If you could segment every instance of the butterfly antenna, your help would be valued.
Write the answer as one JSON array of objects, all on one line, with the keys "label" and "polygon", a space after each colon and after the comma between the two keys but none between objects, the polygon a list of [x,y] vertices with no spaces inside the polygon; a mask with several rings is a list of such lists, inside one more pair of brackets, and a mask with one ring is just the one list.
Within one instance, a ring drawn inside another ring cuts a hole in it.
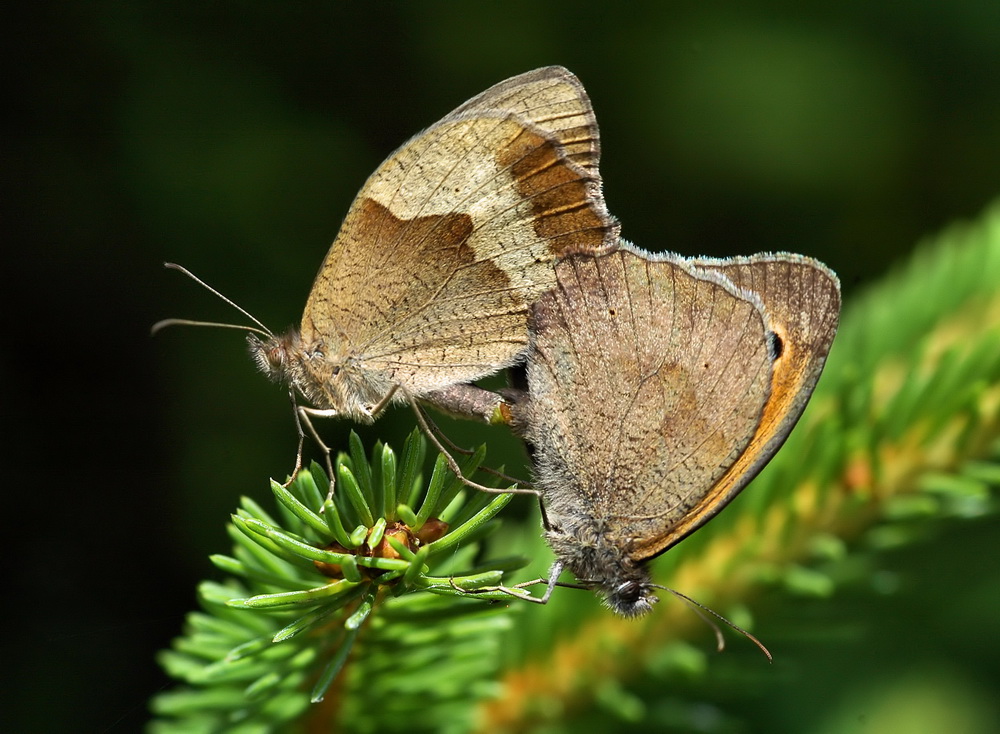
[{"label": "butterfly antenna", "polygon": [[177,270],[191,279],[238,311],[259,327],[258,328],[229,324],[178,319],[166,319],[158,322],[151,328],[154,335],[165,327],[176,325],[201,326],[208,326],[220,328],[229,328],[258,333],[269,338],[273,338],[273,333],[259,320],[243,308],[185,268],[176,263],[164,263],[165,268]]},{"label": "butterfly antenna", "polygon": [[714,617],[755,644],[767,658],[769,663],[773,663],[773,657],[765,645],[751,633],[727,619],[719,613],[682,593],[669,587],[651,584],[655,588],[661,589],[686,602],[715,632],[717,643],[717,649],[721,652],[724,648],[724,640],[720,628],[707,615]]}]

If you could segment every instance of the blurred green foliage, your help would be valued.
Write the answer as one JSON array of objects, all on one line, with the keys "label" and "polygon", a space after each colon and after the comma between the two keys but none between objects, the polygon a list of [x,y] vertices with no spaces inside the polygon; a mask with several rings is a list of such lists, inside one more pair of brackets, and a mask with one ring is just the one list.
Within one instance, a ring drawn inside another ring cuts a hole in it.
[{"label": "blurred green foliage", "polygon": [[[222,521],[241,492],[265,496],[268,477],[290,470],[296,441],[290,410],[282,393],[253,372],[238,334],[189,330],[148,338],[148,325],[168,315],[242,322],[242,317],[158,264],[166,259],[186,265],[277,330],[297,321],[316,270],[357,188],[394,147],[491,83],[531,68],[558,62],[578,74],[592,96],[602,130],[606,197],[626,236],[646,248],[714,256],[787,249],[820,258],[841,274],[848,300],[855,285],[878,277],[923,235],[981,210],[1000,190],[1000,6],[993,0],[812,5],[784,2],[636,3],[345,3],[98,3],[72,1],[22,4],[6,10],[0,47],[10,87],[5,108],[3,295],[5,413],[14,427],[5,447],[8,474],[46,491],[21,492],[20,563],[10,576],[12,592],[32,614],[11,623],[8,715],[14,730],[135,729],[146,716],[144,701],[162,682],[152,657],[175,634],[211,553],[223,544]],[[997,686],[996,567],[987,554],[995,523],[975,547],[961,528],[899,561],[918,576],[927,604],[892,610],[865,600],[857,610],[837,605],[839,625],[874,625],[826,647],[846,668],[803,652],[812,669],[845,671],[814,690],[828,708],[817,723],[814,700],[789,687],[780,704],[784,730],[849,731],[851,722],[888,732],[881,717],[911,706],[955,708],[955,721],[990,721],[971,701]],[[523,460],[517,443],[496,431],[443,421],[450,437],[468,446],[489,439],[491,458],[516,470]],[[911,658],[898,676],[877,676],[906,654],[941,639],[965,641],[952,668]],[[889,614],[933,622],[916,643],[882,650],[879,620]],[[413,424],[407,412],[398,410],[361,435],[399,444]],[[786,684],[754,671],[751,690],[759,707]],[[835,625],[822,601],[805,606],[817,629]],[[350,426],[330,423],[321,428],[330,445],[341,445]],[[208,471],[231,478],[230,485],[204,486]],[[45,605],[56,594],[75,603]],[[852,706],[874,712],[861,722]]]}]

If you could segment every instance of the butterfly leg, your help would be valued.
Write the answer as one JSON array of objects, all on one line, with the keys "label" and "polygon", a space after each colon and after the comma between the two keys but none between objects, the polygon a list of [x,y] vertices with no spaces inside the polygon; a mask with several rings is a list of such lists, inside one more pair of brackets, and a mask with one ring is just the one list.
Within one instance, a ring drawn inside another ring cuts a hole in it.
[{"label": "butterfly leg", "polygon": [[[448,437],[425,412],[424,418],[430,428],[435,434],[450,450],[465,456],[470,456],[474,454],[474,450],[461,447],[451,441]],[[493,475],[504,481],[514,484],[518,484],[529,489],[531,485],[523,480],[511,476],[503,472],[487,467],[480,467],[479,470]]]},{"label": "butterfly leg", "polygon": [[303,420],[304,416],[300,415],[300,408],[297,403],[295,393],[293,389],[289,389],[289,398],[293,408],[293,415],[298,436],[298,442],[295,462],[292,472],[286,481],[281,486],[286,489],[292,484],[301,469],[302,463],[304,444],[305,432],[303,428]]},{"label": "butterfly leg", "polygon": [[[509,586],[498,585],[478,588],[470,590],[462,588],[455,583],[453,579],[449,579],[451,586],[462,593],[475,594],[490,592],[501,592],[522,600],[543,605],[548,603],[556,586],[572,586],[574,585],[559,584],[558,579],[564,568],[563,562],[557,561],[553,565],[547,578],[543,577]],[[541,597],[536,597],[525,591],[525,589],[540,584],[546,584],[546,589]]]},{"label": "butterfly leg", "polygon": [[438,450],[444,457],[449,468],[462,483],[471,488],[494,494],[503,494],[507,493],[539,495],[538,489],[517,487],[504,489],[488,487],[475,482],[465,477],[455,459],[439,439],[431,427],[420,406],[413,396],[400,387],[409,402],[421,429]]},{"label": "butterfly leg", "polygon": [[367,409],[367,413],[370,417],[373,420],[380,415],[385,408],[390,404],[399,386],[394,384],[385,396],[375,405]]},{"label": "butterfly leg", "polygon": [[296,461],[295,475],[301,469],[304,434],[303,427],[305,427],[324,455],[324,460],[329,480],[329,488],[327,496],[327,502],[334,496],[336,481],[332,460],[332,450],[322,441],[309,416],[320,417],[336,417],[339,413],[335,410],[329,409],[325,410],[310,408],[302,406],[296,406],[296,420],[299,425],[299,446]]}]

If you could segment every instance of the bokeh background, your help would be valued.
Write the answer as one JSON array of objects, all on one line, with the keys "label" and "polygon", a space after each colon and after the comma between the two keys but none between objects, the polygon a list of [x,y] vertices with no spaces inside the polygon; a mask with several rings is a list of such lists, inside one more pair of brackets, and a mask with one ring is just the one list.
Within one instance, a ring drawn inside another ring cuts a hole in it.
[{"label": "bokeh background", "polygon": [[[1,52],[8,86],[3,113],[2,378],[9,530],[5,532],[5,605],[3,712],[7,731],[133,731],[144,725],[147,697],[168,684],[152,658],[179,630],[200,578],[217,575],[205,557],[229,548],[222,526],[240,494],[267,497],[267,478],[289,471],[296,443],[287,397],[253,370],[239,332],[176,328],[150,339],[149,325],[168,316],[246,323],[242,317],[161,262],[181,262],[278,331],[297,322],[313,277],[355,192],[389,151],[497,80],[540,66],[561,63],[582,78],[601,124],[606,199],[627,237],[646,249],[719,256],[785,249],[821,258],[840,274],[847,297],[905,257],[922,236],[977,213],[1000,192],[1000,5],[993,0],[894,3],[853,1],[808,5],[772,0],[683,3],[496,2],[94,3],[28,3],[3,11]],[[752,689],[770,710],[782,710],[783,731],[858,731],[877,712],[933,701],[956,730],[994,720],[987,696],[1000,679],[996,658],[976,649],[998,631],[965,626],[966,612],[944,631],[914,608],[861,601],[849,608],[860,654],[843,651],[794,672],[814,694],[803,698],[783,675]],[[896,559],[923,586],[927,609],[961,608],[963,583],[998,579],[994,525],[944,532],[917,556]],[[918,654],[927,636],[964,635],[974,660],[950,669]],[[451,424],[450,434],[466,444],[489,437],[492,459],[519,469],[520,448],[492,432]],[[412,428],[412,416],[398,409],[361,435],[397,440]],[[888,651],[877,645],[888,628],[917,637]],[[882,698],[850,683],[865,679],[890,681]],[[326,423],[322,432],[335,447],[348,427]]]}]

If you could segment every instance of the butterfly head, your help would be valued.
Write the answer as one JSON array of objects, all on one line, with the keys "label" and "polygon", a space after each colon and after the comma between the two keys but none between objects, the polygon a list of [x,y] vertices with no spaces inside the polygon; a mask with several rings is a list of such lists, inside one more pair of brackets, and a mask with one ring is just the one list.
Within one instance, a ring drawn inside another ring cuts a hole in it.
[{"label": "butterfly head", "polygon": [[291,329],[285,333],[262,338],[255,334],[248,334],[247,340],[251,356],[259,369],[273,381],[282,384],[298,385],[301,381],[302,366],[299,357],[301,350],[301,342],[297,330]]},{"label": "butterfly head", "polygon": [[607,606],[620,615],[627,618],[642,616],[652,610],[654,604],[659,601],[658,597],[651,592],[652,586],[648,579],[643,580],[631,579],[622,580],[612,588],[605,587],[600,590]]},{"label": "butterfly head", "polygon": [[371,372],[361,369],[348,357],[328,353],[323,341],[306,343],[294,328],[282,334],[263,339],[253,333],[248,336],[249,350],[259,369],[275,382],[291,385],[309,401],[314,408],[364,423],[373,423],[375,416],[374,406],[380,405],[392,386]]},{"label": "butterfly head", "polygon": [[607,529],[587,518],[581,523],[562,528],[552,526],[547,533],[549,543],[564,566],[573,572],[581,584],[597,592],[608,607],[619,615],[629,618],[644,615],[650,611],[659,598],[651,592],[654,587],[644,564],[633,560],[610,536]]}]

